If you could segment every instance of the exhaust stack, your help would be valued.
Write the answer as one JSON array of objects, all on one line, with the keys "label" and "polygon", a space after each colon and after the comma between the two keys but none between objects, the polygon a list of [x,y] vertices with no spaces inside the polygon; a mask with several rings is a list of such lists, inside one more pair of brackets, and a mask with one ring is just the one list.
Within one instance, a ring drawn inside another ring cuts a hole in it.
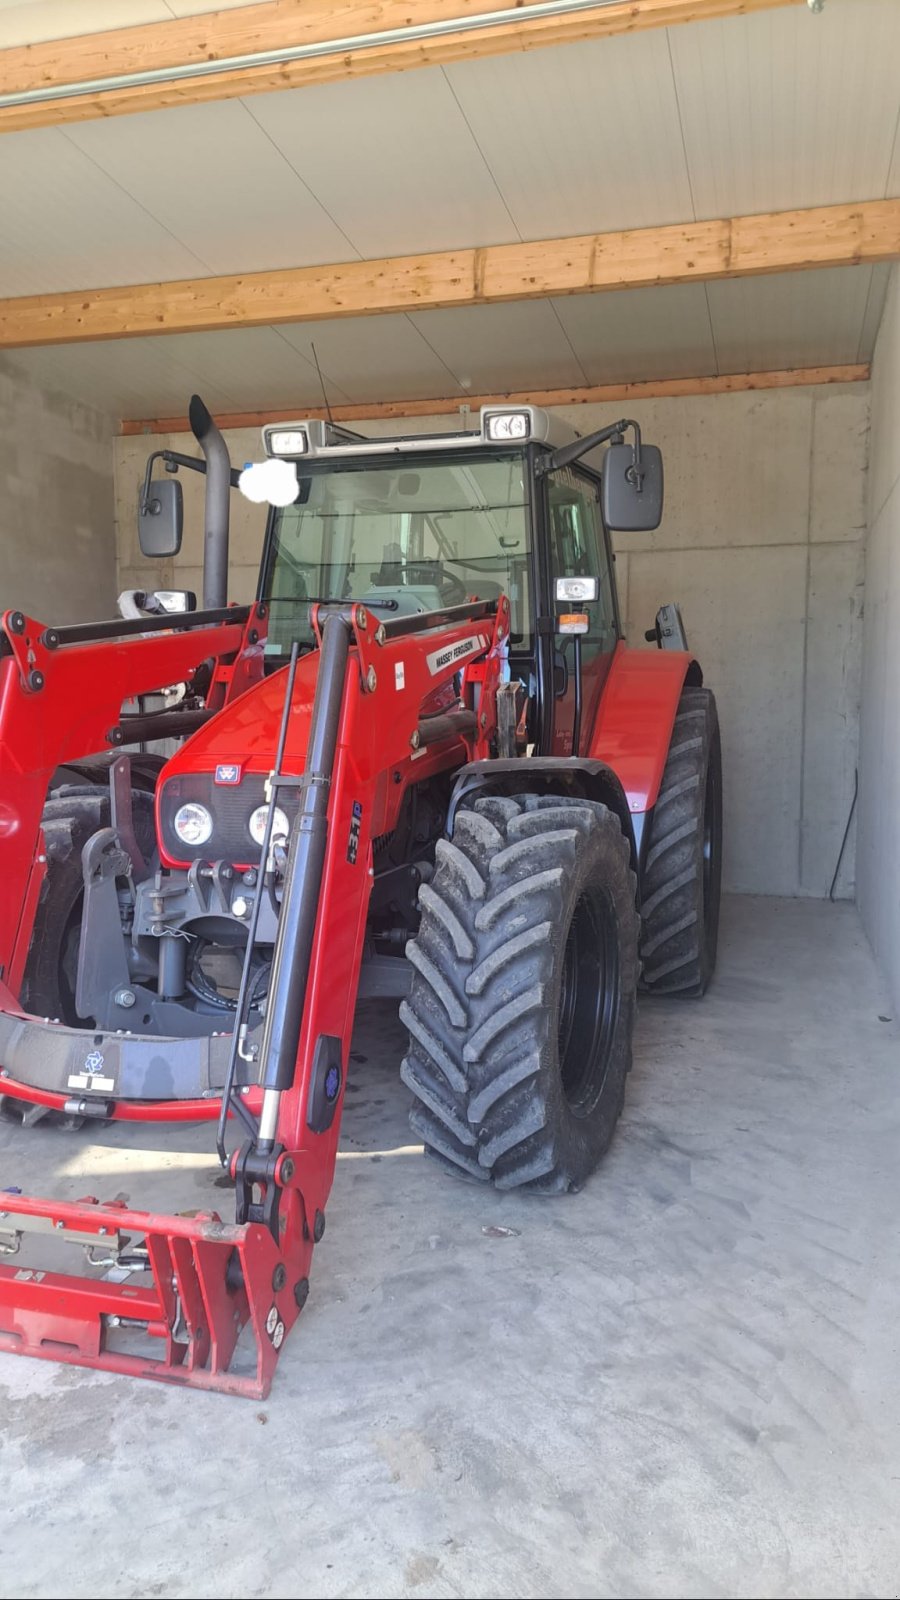
[{"label": "exhaust stack", "polygon": [[228,448],[220,431],[201,398],[196,394],[191,397],[189,409],[190,426],[206,460],[205,516],[202,606],[204,610],[219,609],[227,605],[231,466]]}]

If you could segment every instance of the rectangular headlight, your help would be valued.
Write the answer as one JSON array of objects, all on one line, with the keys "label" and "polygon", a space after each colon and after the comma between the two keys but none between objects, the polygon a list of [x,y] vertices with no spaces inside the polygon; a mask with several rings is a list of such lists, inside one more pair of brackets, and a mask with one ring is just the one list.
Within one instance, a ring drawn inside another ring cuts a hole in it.
[{"label": "rectangular headlight", "polygon": [[556,599],[560,602],[591,602],[596,601],[598,594],[598,580],[596,576],[571,576],[556,578]]},{"label": "rectangular headlight", "polygon": [[520,441],[528,438],[530,427],[530,417],[527,411],[499,411],[488,413],[485,419],[485,437],[492,442]]},{"label": "rectangular headlight", "polygon": [[267,455],[291,457],[308,453],[309,447],[308,435],[305,429],[266,429],[262,432]]}]

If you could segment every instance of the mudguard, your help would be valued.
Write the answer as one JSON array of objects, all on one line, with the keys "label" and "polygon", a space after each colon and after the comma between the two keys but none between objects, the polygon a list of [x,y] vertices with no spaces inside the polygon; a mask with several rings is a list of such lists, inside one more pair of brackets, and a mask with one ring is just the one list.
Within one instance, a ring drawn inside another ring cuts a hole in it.
[{"label": "mudguard", "polygon": [[681,693],[686,684],[700,686],[703,674],[695,658],[689,652],[630,648],[621,642],[617,648],[604,686],[594,726],[587,740],[587,756],[611,766],[625,790],[632,818],[650,811],[657,800]]}]

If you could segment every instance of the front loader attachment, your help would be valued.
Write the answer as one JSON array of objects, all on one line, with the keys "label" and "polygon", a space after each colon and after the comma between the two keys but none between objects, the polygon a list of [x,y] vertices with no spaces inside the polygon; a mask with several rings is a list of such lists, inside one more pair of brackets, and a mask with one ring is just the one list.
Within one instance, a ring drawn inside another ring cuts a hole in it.
[{"label": "front loader attachment", "polygon": [[[496,698],[509,626],[509,602],[502,598],[380,623],[364,605],[312,607],[320,651],[304,772],[294,778],[280,772],[284,735],[292,708],[293,672],[287,675],[281,738],[271,783],[296,785],[300,798],[290,837],[262,1042],[249,1044],[237,1013],[228,1072],[209,1098],[157,1103],[122,1098],[122,1079],[99,1051],[104,1078],[87,1062],[79,1088],[79,1112],[104,1117],[182,1119],[186,1108],[221,1108],[218,1152],[235,1183],[236,1218],[228,1225],[214,1214],[158,1215],[87,1197],[72,1203],[26,1198],[17,1190],[0,1190],[0,1256],[14,1258],[0,1265],[0,1349],[136,1376],[261,1398],[268,1392],[281,1344],[308,1297],[312,1250],[322,1237],[335,1163],[371,887],[372,839],[383,830],[385,796],[404,763],[422,760],[417,770],[451,771],[463,761],[489,756],[496,723]],[[0,1087],[11,1096],[66,1109],[65,1098],[34,1081],[35,1019],[19,1014],[15,1034],[32,1080],[24,1085],[0,1062]],[[59,1268],[63,1245],[85,1251],[85,1270],[79,1275]],[[154,1040],[154,1047],[171,1080],[176,1074],[176,1041]],[[434,712],[435,696],[461,674],[461,692]],[[227,1151],[224,1135],[238,1125],[244,1136],[239,1148]],[[245,977],[254,951],[248,937]]]},{"label": "front loader attachment", "polygon": [[[309,1289],[306,1278],[289,1288],[275,1240],[264,1227],[227,1225],[216,1215],[160,1216],[86,1198],[73,1203],[55,1202],[0,1192],[0,1255],[13,1261],[0,1265],[0,1349],[129,1375],[260,1398],[268,1394],[281,1343],[296,1318]],[[23,1242],[37,1235],[49,1236],[44,1248],[61,1254],[60,1245],[81,1248],[87,1261],[82,1275],[16,1264]],[[241,1339],[243,1360],[231,1368]]]}]

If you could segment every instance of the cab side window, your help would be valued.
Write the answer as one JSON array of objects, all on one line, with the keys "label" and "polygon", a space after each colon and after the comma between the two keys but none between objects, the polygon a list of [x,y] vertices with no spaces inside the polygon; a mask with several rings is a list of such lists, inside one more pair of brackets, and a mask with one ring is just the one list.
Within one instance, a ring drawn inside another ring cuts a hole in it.
[{"label": "cab side window", "polygon": [[548,482],[551,547],[554,585],[556,577],[595,576],[598,580],[599,591],[597,601],[585,606],[590,618],[589,628],[583,644],[584,658],[613,650],[616,642],[617,632],[612,576],[600,511],[599,488],[592,480],[569,467],[549,475]]}]

